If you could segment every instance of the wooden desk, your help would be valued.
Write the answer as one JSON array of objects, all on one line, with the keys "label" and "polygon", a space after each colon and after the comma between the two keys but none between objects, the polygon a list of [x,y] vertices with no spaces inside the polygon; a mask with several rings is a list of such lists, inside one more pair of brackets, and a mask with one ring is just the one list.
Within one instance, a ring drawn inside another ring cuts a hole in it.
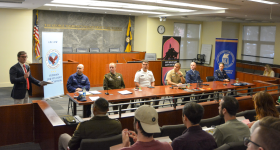
[{"label": "wooden desk", "polygon": [[[96,96],[102,97],[109,101],[110,102],[118,102],[127,101],[135,99],[152,98],[156,97],[169,96],[180,96],[193,94],[197,94],[205,92],[209,92],[220,91],[230,89],[235,89],[240,88],[240,86],[236,86],[230,85],[236,82],[234,81],[236,80],[230,80],[230,82],[224,82],[218,81],[210,82],[206,82],[203,84],[209,84],[209,86],[204,86],[201,88],[213,88],[210,90],[208,90],[188,92],[181,89],[175,88],[177,89],[173,89],[169,88],[172,86],[155,86],[155,88],[150,88],[144,87],[143,86],[142,91],[134,91],[134,88],[117,89],[109,90],[108,91],[110,95],[106,95],[107,90],[103,90],[102,89],[101,94],[93,95],[90,96]],[[88,105],[94,103],[94,102],[90,100],[89,96],[86,96],[86,101],[82,102],[77,100],[73,98],[76,93],[67,93],[68,98],[74,102],[74,115],[76,115],[76,109],[77,105],[83,105],[83,113],[85,117],[85,112],[86,108],[85,105]],[[123,90],[127,90],[132,92],[132,94],[126,95],[122,95],[117,92]],[[190,89],[192,89],[196,88],[197,83],[192,83]],[[250,83],[246,86],[241,86],[244,87],[250,87],[255,85]],[[227,86],[222,84],[227,83]]]}]

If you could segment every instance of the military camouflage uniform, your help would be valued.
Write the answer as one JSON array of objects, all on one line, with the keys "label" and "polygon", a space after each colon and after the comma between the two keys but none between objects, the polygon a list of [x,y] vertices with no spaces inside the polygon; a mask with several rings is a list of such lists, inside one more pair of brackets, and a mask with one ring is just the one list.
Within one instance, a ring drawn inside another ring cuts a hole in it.
[{"label": "military camouflage uniform", "polygon": [[111,89],[118,89],[125,88],[125,85],[123,79],[122,74],[118,73],[112,74],[113,73],[109,73],[105,75],[104,74],[104,79],[103,86],[104,90],[107,90],[107,86],[109,91]]}]

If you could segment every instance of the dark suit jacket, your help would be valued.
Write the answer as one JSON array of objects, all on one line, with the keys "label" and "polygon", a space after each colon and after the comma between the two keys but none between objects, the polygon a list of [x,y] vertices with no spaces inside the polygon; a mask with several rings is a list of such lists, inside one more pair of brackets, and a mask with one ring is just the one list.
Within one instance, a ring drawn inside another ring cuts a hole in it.
[{"label": "dark suit jacket", "polygon": [[[15,99],[22,99],[24,98],[26,93],[27,87],[26,79],[24,77],[24,72],[22,68],[18,62],[17,64],[16,64],[10,68],[9,75],[10,73],[10,81],[13,85],[14,83],[13,89],[11,93],[11,97]],[[32,96],[32,87],[31,83],[36,84],[34,85],[41,86],[37,83],[41,82],[32,77],[29,66],[26,65],[27,72],[30,72],[29,79],[29,83],[30,87],[28,91],[29,95]]]},{"label": "dark suit jacket", "polygon": [[75,131],[73,136],[69,142],[68,145],[71,150],[78,150],[80,146],[82,139],[89,139],[104,138],[109,137],[120,134],[122,132],[122,128],[121,124],[118,120],[114,119],[111,119],[107,116],[94,116],[94,117],[87,121],[81,123],[77,126],[76,131]]}]

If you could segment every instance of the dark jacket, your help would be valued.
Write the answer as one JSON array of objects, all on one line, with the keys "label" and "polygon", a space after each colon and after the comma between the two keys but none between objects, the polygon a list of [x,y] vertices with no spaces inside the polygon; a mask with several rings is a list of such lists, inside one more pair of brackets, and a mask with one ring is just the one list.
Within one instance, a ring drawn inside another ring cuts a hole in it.
[{"label": "dark jacket", "polygon": [[94,116],[94,117],[87,121],[80,123],[77,127],[75,131],[73,136],[69,142],[68,145],[71,150],[77,150],[80,146],[82,139],[89,139],[104,138],[116,135],[121,134],[122,130],[122,128],[121,124],[118,120],[114,119],[111,119],[107,116]]},{"label": "dark jacket", "polygon": [[231,80],[230,79],[224,70],[222,71],[221,72],[218,68],[218,70],[215,70],[214,75],[214,81],[223,81],[225,79]]},{"label": "dark jacket", "polygon": [[[11,97],[15,99],[22,99],[24,98],[26,94],[27,86],[26,80],[24,77],[24,72],[20,64],[18,63],[16,64],[10,68],[9,75],[10,73],[10,81],[13,85],[14,84],[11,94]],[[29,79],[29,88],[28,93],[31,97],[32,95],[32,84],[30,83],[36,84],[34,85],[40,86],[39,83],[41,81],[39,81],[32,77],[30,70],[30,68],[27,64],[26,66],[25,64],[27,72],[30,72]]]},{"label": "dark jacket", "polygon": [[83,89],[85,86],[86,91],[89,91],[90,87],[90,83],[88,77],[85,75],[79,75],[76,73],[72,74],[68,79],[67,84],[67,89],[69,93],[73,93],[75,92],[77,88],[79,88]]},{"label": "dark jacket", "polygon": [[194,72],[191,70],[189,70],[186,74],[186,78],[185,78],[187,83],[197,83],[198,80],[201,80],[200,75],[200,73],[199,72],[195,70]]}]

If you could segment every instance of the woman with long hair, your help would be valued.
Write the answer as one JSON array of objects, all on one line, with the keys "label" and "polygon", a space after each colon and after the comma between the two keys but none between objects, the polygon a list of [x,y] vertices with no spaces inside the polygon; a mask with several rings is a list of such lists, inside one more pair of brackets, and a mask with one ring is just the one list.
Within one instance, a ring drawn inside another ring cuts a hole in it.
[{"label": "woman with long hair", "polygon": [[265,65],[264,69],[265,68],[263,75],[266,76],[275,77],[275,73],[274,72],[271,68],[270,65],[266,64],[268,65]]},{"label": "woman with long hair", "polygon": [[259,120],[267,116],[271,116],[279,118],[279,113],[275,105],[273,98],[269,93],[262,91],[257,93],[253,96],[254,106],[255,104],[256,116],[256,120],[258,121],[255,121],[247,125],[252,128],[250,130],[252,134],[253,130],[259,126]]}]

